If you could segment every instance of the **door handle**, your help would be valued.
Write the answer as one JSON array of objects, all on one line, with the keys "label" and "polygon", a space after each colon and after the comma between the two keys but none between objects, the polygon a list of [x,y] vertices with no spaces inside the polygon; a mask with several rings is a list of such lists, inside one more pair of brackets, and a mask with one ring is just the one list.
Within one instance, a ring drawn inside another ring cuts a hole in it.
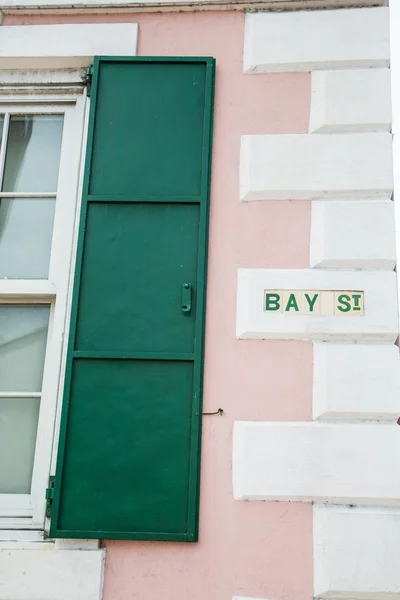
[{"label": "door handle", "polygon": [[182,302],[181,306],[182,312],[188,313],[191,311],[192,297],[192,287],[190,283],[186,282],[182,285]]}]

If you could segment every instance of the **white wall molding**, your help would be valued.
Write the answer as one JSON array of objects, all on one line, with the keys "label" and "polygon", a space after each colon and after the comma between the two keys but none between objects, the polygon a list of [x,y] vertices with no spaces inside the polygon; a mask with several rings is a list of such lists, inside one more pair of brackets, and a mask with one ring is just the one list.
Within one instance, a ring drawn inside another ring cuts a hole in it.
[{"label": "white wall molding", "polygon": [[100,548],[100,540],[96,539],[79,539],[69,538],[63,539],[59,538],[54,540],[54,544],[55,550],[82,550],[86,551],[91,550],[96,550]]},{"label": "white wall molding", "polygon": [[400,510],[394,509],[337,507],[316,505],[313,507],[314,539],[314,597],[319,598],[347,600],[398,600],[400,596],[400,572],[399,565],[400,543]]},{"label": "white wall molding", "polygon": [[234,596],[233,595],[232,600],[262,600],[264,599],[254,598],[239,596]]},{"label": "white wall molding", "polygon": [[336,420],[342,419],[396,421],[400,415],[400,365],[399,350],[397,346],[389,344],[352,344],[314,343],[313,419]]},{"label": "white wall molding", "polygon": [[105,24],[70,24],[50,25],[0,26],[0,69],[36,69],[80,68],[91,64],[95,55],[136,55],[138,28],[136,23],[107,23]]},{"label": "white wall molding", "polygon": [[391,123],[391,104],[390,69],[364,69],[362,70],[351,70],[313,71],[312,76],[312,90],[309,132],[370,131],[390,131]]},{"label": "white wall molding", "polygon": [[346,424],[313,422],[307,423],[243,422],[235,422],[233,445],[233,491],[235,500],[267,500],[328,502],[334,504],[359,504],[381,506],[400,506],[400,480],[396,475],[400,470],[400,431],[397,424],[367,423]]},{"label": "white wall molding", "polygon": [[[389,341],[394,342],[398,335],[398,319],[396,273],[388,271],[332,271],[313,269],[285,270],[252,269],[238,269],[237,325],[236,336],[242,339],[295,339],[329,341]],[[264,310],[264,289],[281,290],[353,290],[364,291],[365,312],[364,316],[330,316],[305,314],[268,312]]]},{"label": "white wall molding", "polygon": [[317,69],[384,67],[389,65],[389,9],[380,7],[329,11],[310,11],[287,13],[258,13],[246,15],[244,55],[244,73],[288,71],[309,71]]},{"label": "white wall molding", "polygon": [[318,201],[312,202],[312,209],[310,243],[310,266],[316,268],[355,269],[394,269],[396,262],[396,245],[395,234],[394,205],[393,201],[345,201]]},{"label": "white wall molding", "polygon": [[75,12],[108,12],[147,12],[157,10],[158,12],[169,11],[196,10],[241,10],[245,8],[268,10],[297,10],[303,8],[321,8],[325,9],[352,6],[387,6],[387,0],[241,0],[160,0],[156,1],[128,0],[50,0],[46,2],[38,0],[1,0],[0,9],[7,14],[31,14],[59,12],[64,13]]},{"label": "white wall molding", "polygon": [[390,133],[376,133],[349,134],[245,135],[241,137],[240,181],[240,200],[250,200],[307,199],[312,200],[334,198],[390,199],[393,185],[392,176],[392,139]]},{"label": "white wall molding", "polygon": [[66,102],[75,102],[78,97],[82,94],[86,86],[85,77],[86,68],[80,68],[76,69],[58,69],[26,70],[22,71],[18,70],[0,70],[0,102],[21,102],[25,103],[28,101],[42,102],[41,101],[47,102],[51,101],[55,103]]},{"label": "white wall molding", "polygon": [[103,575],[105,550],[57,550],[52,543],[28,543],[26,547],[13,549],[11,543],[6,549],[0,549],[0,597],[9,600],[19,600],[24,599],[37,600],[99,600],[102,595]]}]

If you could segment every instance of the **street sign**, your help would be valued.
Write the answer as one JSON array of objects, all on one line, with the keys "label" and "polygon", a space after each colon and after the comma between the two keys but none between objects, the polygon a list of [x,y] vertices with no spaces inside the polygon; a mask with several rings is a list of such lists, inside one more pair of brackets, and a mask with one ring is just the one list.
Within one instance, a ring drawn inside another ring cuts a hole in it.
[{"label": "street sign", "polygon": [[274,313],[323,316],[360,316],[364,315],[364,292],[355,290],[264,290],[264,311],[268,313]]}]

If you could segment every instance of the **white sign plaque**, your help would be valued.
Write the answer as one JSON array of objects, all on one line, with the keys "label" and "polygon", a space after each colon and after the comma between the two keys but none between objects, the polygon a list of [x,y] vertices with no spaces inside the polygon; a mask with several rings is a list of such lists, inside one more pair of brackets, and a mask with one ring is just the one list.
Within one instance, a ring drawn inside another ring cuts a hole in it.
[{"label": "white sign plaque", "polygon": [[360,316],[364,315],[364,291],[348,290],[264,290],[264,311],[268,313],[281,313],[285,314],[333,316]]}]

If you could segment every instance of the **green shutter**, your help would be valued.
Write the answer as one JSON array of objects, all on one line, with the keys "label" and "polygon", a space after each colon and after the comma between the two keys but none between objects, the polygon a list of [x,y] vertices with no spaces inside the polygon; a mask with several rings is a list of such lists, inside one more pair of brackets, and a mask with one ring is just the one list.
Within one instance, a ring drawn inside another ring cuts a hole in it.
[{"label": "green shutter", "polygon": [[196,541],[198,533],[198,505],[208,222],[214,69],[213,58],[115,58],[95,58],[87,151],[61,426],[50,534],[54,537]]}]

